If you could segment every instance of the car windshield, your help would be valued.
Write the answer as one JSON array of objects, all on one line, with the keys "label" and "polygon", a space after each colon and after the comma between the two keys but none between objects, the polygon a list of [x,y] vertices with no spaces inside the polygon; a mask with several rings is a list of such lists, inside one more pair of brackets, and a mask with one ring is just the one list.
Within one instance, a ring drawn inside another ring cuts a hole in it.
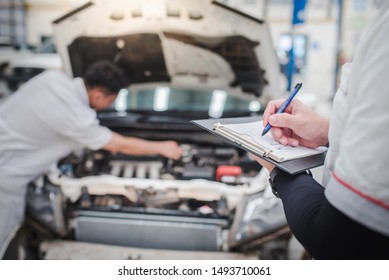
[{"label": "car windshield", "polygon": [[261,104],[254,96],[232,93],[224,90],[212,89],[175,88],[166,86],[158,86],[154,87],[135,89],[125,89],[121,90],[113,105],[113,109],[120,112],[150,112],[172,114],[170,113],[201,115],[217,118],[222,117],[240,115],[249,115],[257,113],[261,110]]}]

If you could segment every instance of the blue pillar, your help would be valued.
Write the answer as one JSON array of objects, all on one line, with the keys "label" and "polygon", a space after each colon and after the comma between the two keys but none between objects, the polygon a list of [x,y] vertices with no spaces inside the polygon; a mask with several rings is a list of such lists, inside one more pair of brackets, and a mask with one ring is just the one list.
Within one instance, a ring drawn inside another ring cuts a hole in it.
[{"label": "blue pillar", "polygon": [[294,51],[294,40],[295,34],[294,29],[295,25],[304,23],[305,19],[305,9],[307,1],[308,0],[294,0],[293,3],[293,13],[292,17],[291,36],[291,48],[289,54],[289,62],[287,70],[288,71],[287,76],[288,82],[287,86],[287,90],[290,91],[292,87],[293,78],[293,74],[295,66]]}]

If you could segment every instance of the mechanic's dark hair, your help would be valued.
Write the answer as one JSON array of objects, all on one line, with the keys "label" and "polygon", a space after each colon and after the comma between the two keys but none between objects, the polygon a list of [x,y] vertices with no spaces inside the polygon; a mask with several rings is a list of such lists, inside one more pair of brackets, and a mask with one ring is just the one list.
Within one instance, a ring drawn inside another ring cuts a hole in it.
[{"label": "mechanic's dark hair", "polygon": [[96,62],[89,66],[83,78],[86,85],[88,89],[99,87],[106,90],[106,94],[111,95],[115,95],[123,88],[127,87],[129,84],[124,71],[118,66],[111,62],[107,60],[102,60]]}]

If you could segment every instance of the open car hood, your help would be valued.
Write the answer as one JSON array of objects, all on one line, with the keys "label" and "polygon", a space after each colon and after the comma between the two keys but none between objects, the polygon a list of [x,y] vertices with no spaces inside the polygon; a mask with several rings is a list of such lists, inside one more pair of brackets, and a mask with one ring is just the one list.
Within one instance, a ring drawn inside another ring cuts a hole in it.
[{"label": "open car hood", "polygon": [[275,99],[279,93],[279,67],[268,28],[264,21],[254,18],[215,1],[205,0],[100,0],[90,2],[54,21],[54,36],[57,49],[63,60],[65,71],[74,76],[81,76],[90,64],[100,59],[106,59],[116,63],[125,69],[132,84],[142,84],[152,82],[166,82],[175,85],[194,86],[198,85],[215,88],[233,88],[243,93]]}]

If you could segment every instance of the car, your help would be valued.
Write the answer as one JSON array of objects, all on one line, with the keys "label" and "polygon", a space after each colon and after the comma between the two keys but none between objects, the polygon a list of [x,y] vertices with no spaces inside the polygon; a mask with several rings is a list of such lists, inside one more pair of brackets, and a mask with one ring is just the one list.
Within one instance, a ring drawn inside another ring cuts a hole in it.
[{"label": "car", "polygon": [[24,51],[19,50],[12,45],[9,38],[1,37],[0,35],[0,101],[4,98],[8,96],[10,93],[9,87],[8,87],[4,76],[5,72],[9,65],[10,61],[21,57],[30,55],[32,53],[31,52],[27,50],[22,50]]},{"label": "car", "polygon": [[17,52],[13,57],[8,59],[1,67],[1,76],[5,81],[10,92],[14,92],[24,83],[35,76],[47,70],[62,70],[62,61],[60,55],[56,51],[54,43],[50,40],[47,41],[33,50],[34,51],[29,50]]},{"label": "car", "polygon": [[62,59],[64,70],[74,77],[82,76],[88,66],[97,60],[104,59],[112,61],[123,67],[131,80],[130,87],[121,90],[112,107],[98,114],[101,124],[119,133],[151,140],[176,140],[185,152],[178,161],[155,156],[130,156],[86,149],[76,151],[59,161],[41,178],[30,184],[27,197],[27,221],[18,242],[13,243],[17,249],[24,243],[24,255],[45,259],[268,259],[287,258],[291,234],[286,222],[281,202],[273,196],[268,185],[268,174],[248,153],[193,125],[190,121],[196,119],[256,116],[260,118],[267,101],[282,95],[279,80],[281,75],[267,24],[262,20],[250,16],[215,1],[201,0],[145,0],[90,2],[53,22],[56,48]]}]

